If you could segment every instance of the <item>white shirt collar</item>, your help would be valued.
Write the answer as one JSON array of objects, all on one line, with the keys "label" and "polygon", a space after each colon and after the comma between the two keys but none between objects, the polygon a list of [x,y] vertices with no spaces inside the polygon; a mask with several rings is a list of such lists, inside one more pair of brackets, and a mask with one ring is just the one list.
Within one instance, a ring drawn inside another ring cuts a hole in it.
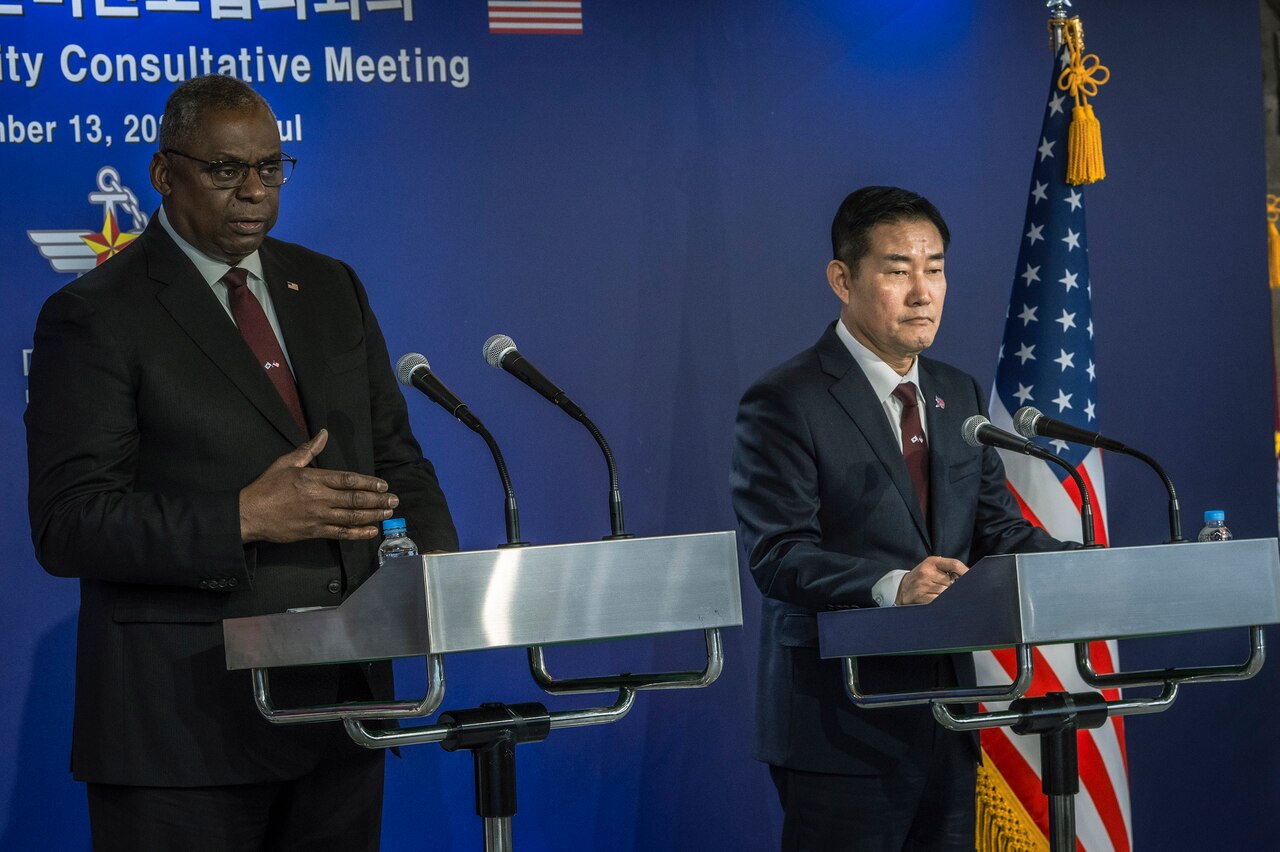
[{"label": "white shirt collar", "polygon": [[919,359],[915,357],[908,372],[904,375],[900,375],[880,357],[856,339],[840,318],[835,325],[837,335],[862,369],[879,401],[885,404],[899,384],[909,382],[915,385],[918,397],[922,398],[919,380]]},{"label": "white shirt collar", "polygon": [[[161,205],[158,216],[161,225],[182,251],[192,262],[205,280],[211,286],[218,284],[231,266],[227,262],[210,257],[197,249],[180,236],[170,223],[163,205]],[[259,250],[255,251],[234,265],[246,270],[251,278],[255,277],[261,281],[265,281]]]}]

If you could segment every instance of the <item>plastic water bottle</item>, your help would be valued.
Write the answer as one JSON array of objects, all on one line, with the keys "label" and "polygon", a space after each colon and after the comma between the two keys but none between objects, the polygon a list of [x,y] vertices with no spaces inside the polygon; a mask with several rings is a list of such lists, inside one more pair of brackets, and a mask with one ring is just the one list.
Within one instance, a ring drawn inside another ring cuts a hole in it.
[{"label": "plastic water bottle", "polygon": [[382,522],[383,533],[384,537],[378,552],[378,562],[380,567],[384,565],[389,557],[418,556],[418,549],[416,545],[407,535],[405,520],[401,518],[391,518]]},{"label": "plastic water bottle", "polygon": [[1233,536],[1225,523],[1225,512],[1221,510],[1206,510],[1204,514],[1204,526],[1198,534],[1198,541],[1203,542],[1232,540]]}]

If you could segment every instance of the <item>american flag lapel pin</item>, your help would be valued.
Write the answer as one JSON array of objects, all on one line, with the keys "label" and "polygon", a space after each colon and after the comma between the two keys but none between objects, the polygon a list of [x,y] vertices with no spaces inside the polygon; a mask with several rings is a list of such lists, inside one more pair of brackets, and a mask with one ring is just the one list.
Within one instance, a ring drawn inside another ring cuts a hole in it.
[{"label": "american flag lapel pin", "polygon": [[939,396],[935,394],[935,408],[940,409],[945,409],[945,401]]},{"label": "american flag lapel pin", "polygon": [[288,281],[286,285],[288,289],[295,291],[300,291],[299,285],[296,282]]}]

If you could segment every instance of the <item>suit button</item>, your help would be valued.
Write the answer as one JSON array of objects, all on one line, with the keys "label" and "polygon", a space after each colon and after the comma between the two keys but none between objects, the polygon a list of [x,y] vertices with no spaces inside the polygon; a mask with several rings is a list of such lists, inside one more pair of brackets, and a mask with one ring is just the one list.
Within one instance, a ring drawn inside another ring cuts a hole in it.
[{"label": "suit button", "polygon": [[209,589],[209,582],[205,580],[201,580],[199,583],[199,588],[204,589]]},{"label": "suit button", "polygon": [[237,586],[238,582],[237,578],[232,577],[227,580],[227,586],[232,587]]},{"label": "suit button", "polygon": [[327,590],[331,593],[336,594],[340,593],[341,589],[341,585],[340,581],[335,579],[330,581],[327,586]]}]

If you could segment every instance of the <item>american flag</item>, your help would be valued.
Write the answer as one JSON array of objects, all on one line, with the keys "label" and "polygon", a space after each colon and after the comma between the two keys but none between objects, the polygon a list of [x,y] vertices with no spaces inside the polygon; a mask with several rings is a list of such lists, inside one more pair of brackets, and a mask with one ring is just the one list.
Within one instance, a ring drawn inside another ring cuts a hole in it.
[{"label": "american flag", "polygon": [[489,33],[524,34],[583,34],[582,3],[576,0],[488,0]]},{"label": "american flag", "polygon": [[[993,425],[1013,431],[1012,413],[1025,404],[1034,406],[1050,417],[1097,432],[1096,371],[1083,190],[1066,184],[1067,143],[1072,104],[1056,84],[1060,68],[1054,68],[1040,140],[1036,151],[1025,220],[990,407]],[[1111,719],[1100,729],[1078,732],[1081,788],[1075,802],[1079,847],[1087,852],[1131,850],[1131,820],[1122,719]],[[1027,456],[1002,452],[1010,488],[1027,518],[1061,539],[1080,540],[1079,490],[1062,469]],[[1014,735],[1003,727],[982,732],[982,744],[990,766],[1001,774],[1045,836],[1048,830],[1047,800],[1041,790],[1039,739]],[[1077,467],[1092,498],[1098,544],[1107,542],[1106,502],[1100,450],[1038,437],[1037,442]],[[1078,677],[1072,646],[1046,646],[1035,650],[1035,678],[1029,695],[1090,690]],[[1007,683],[1015,667],[1012,650],[976,654],[980,680]],[[1094,643],[1091,656],[1098,672],[1113,672],[1118,658],[1114,641]],[[1067,51],[1063,49],[1061,67],[1066,67]]]}]

